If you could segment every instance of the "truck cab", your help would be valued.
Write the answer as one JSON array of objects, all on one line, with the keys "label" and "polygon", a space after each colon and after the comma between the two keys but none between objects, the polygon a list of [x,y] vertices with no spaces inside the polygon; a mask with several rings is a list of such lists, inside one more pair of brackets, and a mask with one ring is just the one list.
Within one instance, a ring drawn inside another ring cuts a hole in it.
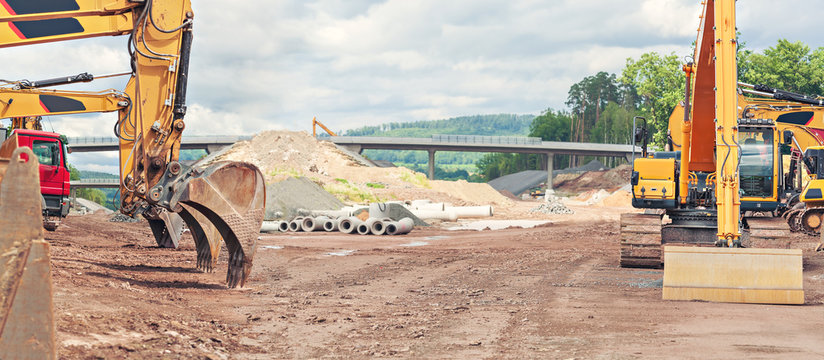
[{"label": "truck cab", "polygon": [[62,218],[68,214],[70,206],[70,174],[66,158],[67,150],[65,144],[60,135],[56,133],[36,130],[14,129],[9,140],[16,138],[17,146],[31,148],[39,163],[40,186],[42,198],[44,226],[47,230],[54,231]]}]

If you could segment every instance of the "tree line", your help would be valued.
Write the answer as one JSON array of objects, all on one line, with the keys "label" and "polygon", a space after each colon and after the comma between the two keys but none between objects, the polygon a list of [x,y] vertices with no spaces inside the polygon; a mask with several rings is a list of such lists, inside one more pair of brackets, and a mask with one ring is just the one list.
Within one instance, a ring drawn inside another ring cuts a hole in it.
[{"label": "tree line", "polygon": [[[565,105],[569,108],[561,110],[547,109],[531,122],[529,136],[540,137],[546,141],[563,141],[601,143],[630,144],[632,140],[632,118],[640,115],[649,121],[653,145],[662,148],[666,141],[669,116],[675,107],[684,98],[685,78],[682,70],[683,58],[673,53],[666,55],[651,52],[641,55],[638,59],[628,58],[620,76],[602,71],[586,77],[570,87]],[[824,46],[813,50],[802,42],[791,42],[782,38],[775,45],[759,53],[746,49],[746,43],[740,42],[737,56],[739,81],[752,84],[762,84],[781,89],[808,95],[824,95]],[[541,169],[543,165],[539,156],[523,154],[488,154],[479,160],[476,165],[482,178],[488,181],[500,176],[525,170]],[[590,160],[568,156],[556,156],[554,163],[556,168],[562,168],[580,165]]]}]

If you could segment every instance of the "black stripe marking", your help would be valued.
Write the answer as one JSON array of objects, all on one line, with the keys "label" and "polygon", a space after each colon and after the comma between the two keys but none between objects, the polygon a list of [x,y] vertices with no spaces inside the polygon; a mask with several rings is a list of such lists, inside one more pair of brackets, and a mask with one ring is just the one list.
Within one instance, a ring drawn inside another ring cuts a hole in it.
[{"label": "black stripe marking", "polygon": [[39,97],[40,101],[43,105],[48,111],[53,113],[58,112],[62,112],[85,111],[86,109],[83,103],[77,100],[69,98],[59,96],[49,95],[40,95]]},{"label": "black stripe marking", "polygon": [[814,112],[804,111],[800,112],[796,112],[784,114],[780,115],[776,120],[776,122],[781,123],[786,123],[798,125],[807,125],[814,115]]},{"label": "black stripe marking", "polygon": [[53,19],[33,21],[18,21],[13,23],[20,31],[21,34],[27,39],[77,33],[81,33],[85,31],[79,21],[73,18],[64,18],[62,19]]},{"label": "black stripe marking", "polygon": [[14,11],[17,15],[34,14],[64,11],[75,11],[81,9],[75,0],[6,0],[6,2]]}]

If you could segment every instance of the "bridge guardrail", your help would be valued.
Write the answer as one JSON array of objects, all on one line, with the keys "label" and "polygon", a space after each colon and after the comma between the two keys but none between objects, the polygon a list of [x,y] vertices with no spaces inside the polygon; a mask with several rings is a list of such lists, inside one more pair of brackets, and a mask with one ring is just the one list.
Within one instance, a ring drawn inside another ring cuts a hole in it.
[{"label": "bridge guardrail", "polygon": [[[232,143],[244,140],[249,140],[253,137],[248,135],[232,136],[228,135],[222,136],[211,136],[207,135],[205,136],[184,136],[181,141],[185,143],[193,142],[198,143]],[[107,144],[118,143],[119,139],[115,137],[67,137],[67,142],[69,145],[86,144]]]},{"label": "bridge guardrail", "polygon": [[460,135],[431,135],[432,142],[468,143],[466,144],[501,144],[524,145],[542,145],[542,139],[537,137],[500,136]]}]

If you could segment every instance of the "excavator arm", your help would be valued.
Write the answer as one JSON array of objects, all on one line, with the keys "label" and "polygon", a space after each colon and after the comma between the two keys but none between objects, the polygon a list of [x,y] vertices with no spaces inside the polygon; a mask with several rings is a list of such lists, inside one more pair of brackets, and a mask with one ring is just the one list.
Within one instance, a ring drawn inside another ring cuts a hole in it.
[{"label": "excavator arm", "polygon": [[[194,14],[189,0],[0,0],[0,47],[16,46],[110,35],[127,35],[132,67],[131,77],[124,90],[99,93],[55,92],[41,88],[61,81],[46,81],[39,87],[23,82],[15,84],[18,89],[0,94],[0,117],[64,114],[98,111],[119,111],[115,128],[120,145],[121,212],[133,216],[160,208],[183,216],[190,228],[203,229],[206,245],[198,245],[198,268],[210,270],[217,258],[221,238],[230,250],[229,269],[226,281],[230,287],[243,286],[251,269],[257,236],[263,216],[265,191],[262,174],[253,164],[234,162],[221,162],[188,167],[178,162],[181,136],[185,128],[186,96]],[[57,100],[63,106],[49,107],[49,100]]]}]

